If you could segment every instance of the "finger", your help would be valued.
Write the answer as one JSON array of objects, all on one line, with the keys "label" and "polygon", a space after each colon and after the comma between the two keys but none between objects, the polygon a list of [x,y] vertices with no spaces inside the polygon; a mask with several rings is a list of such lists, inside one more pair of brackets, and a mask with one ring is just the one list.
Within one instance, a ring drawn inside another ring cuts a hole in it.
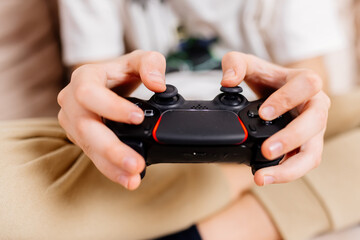
[{"label": "finger", "polygon": [[139,70],[141,79],[145,86],[149,89],[156,92],[162,92],[166,90],[165,79],[166,61],[164,57],[164,56],[159,53],[155,52],[148,52],[144,54],[144,55],[141,59]]},{"label": "finger", "polygon": [[226,87],[232,87],[240,84],[241,80],[246,80],[250,82],[255,83],[262,84],[274,88],[280,88],[284,84],[285,84],[288,71],[287,69],[270,63],[254,56],[237,52],[229,52],[223,57],[222,62],[223,76],[221,84]]},{"label": "finger", "polygon": [[131,53],[120,58],[116,61],[108,62],[104,67],[107,74],[107,79],[121,81],[125,78],[130,76],[135,77],[139,77],[146,87],[151,90],[157,92],[162,92],[166,90],[165,81],[166,60],[163,55],[157,52],[152,51],[148,51],[136,50]]},{"label": "finger", "polygon": [[59,116],[59,123],[67,132],[71,137],[84,151],[90,158],[93,156],[99,158],[105,159],[118,167],[123,169],[129,173],[140,173],[144,167],[144,161],[142,157],[130,147],[123,143],[115,136],[113,132],[104,125],[99,118],[99,117],[94,114],[79,111],[79,115],[76,122],[73,122],[69,119],[64,111],[60,111]]},{"label": "finger", "polygon": [[67,118],[66,114],[62,110],[59,114],[59,121],[70,136],[76,136],[76,142],[81,147],[102,173],[110,179],[116,182],[119,182],[120,176],[124,175],[125,173],[130,176],[139,174],[143,170],[145,165],[144,160],[138,153],[123,143],[105,126],[101,122],[98,116],[94,114],[92,115],[83,110],[82,112],[78,111],[79,116],[76,116],[77,122],[73,123]]},{"label": "finger", "polygon": [[85,65],[77,69],[72,76],[72,80],[73,88],[76,89],[74,93],[75,97],[80,104],[87,109],[109,119],[129,123],[138,124],[143,121],[143,112],[133,104],[121,98],[107,88],[106,80],[111,79],[125,77],[125,75],[139,75],[147,87],[155,91],[165,91],[166,88],[164,80],[165,66],[165,59],[161,54],[154,52],[136,51],[124,57],[120,58],[116,61],[109,62],[105,64],[97,64]]},{"label": "finger", "polygon": [[144,160],[141,155],[140,155],[131,148],[122,142],[115,136],[113,132],[102,123],[100,119],[84,118],[77,122],[79,123],[77,128],[78,132],[77,134],[78,138],[77,141],[83,148],[86,153],[96,158],[100,156],[100,157],[108,160],[117,166],[131,173],[140,173],[144,169],[145,165]]},{"label": "finger", "polygon": [[125,178],[125,181],[126,181],[127,179],[127,185],[125,184],[126,182],[125,182],[122,185],[129,190],[134,190],[138,188],[141,182],[141,179],[140,174],[136,174],[136,175],[129,176],[128,179]]},{"label": "finger", "polygon": [[93,162],[97,169],[105,176],[112,181],[120,184],[127,189],[132,190],[136,189],[140,184],[141,182],[140,174],[130,174],[122,169],[117,167],[116,165],[112,164],[104,159],[99,158],[95,162],[93,159]]},{"label": "finger", "polygon": [[260,117],[265,120],[272,120],[288,111],[292,109],[309,99],[320,91],[322,87],[322,81],[320,77],[316,74],[311,71],[300,70],[293,70],[287,75],[288,80],[286,84],[269,96],[266,100],[262,105],[259,110]]},{"label": "finger", "polygon": [[[132,124],[139,124],[143,121],[144,117],[143,111],[138,107],[134,104],[127,100],[119,96],[115,93],[109,89],[104,87],[100,84],[96,82],[89,82],[86,84],[79,84],[75,91],[74,95],[78,103],[83,107],[91,112],[95,113],[100,116],[104,117],[111,120]],[[91,73],[89,71],[83,74],[86,75]]]},{"label": "finger", "polygon": [[303,112],[283,129],[278,132],[266,140],[262,145],[261,149],[264,156],[269,159],[274,159],[299,147],[310,139],[317,134],[325,129],[327,121],[328,111],[329,106],[327,101],[324,101],[325,94],[319,93],[319,94],[306,103],[304,107]]},{"label": "finger", "polygon": [[[63,129],[67,129],[66,123],[69,122],[67,117],[66,114],[63,109],[60,109],[59,113],[58,114],[58,121],[60,125]],[[69,131],[66,131],[66,135],[69,140],[73,143],[77,145],[76,141],[75,140],[71,135]]]},{"label": "finger", "polygon": [[[144,167],[144,161],[142,157],[132,149],[118,140],[118,138],[106,127],[101,123],[101,119],[95,114],[88,111],[75,104],[71,103],[75,102],[70,98],[59,96],[59,102],[63,108],[60,111],[58,115],[60,125],[65,129],[69,138],[83,149],[99,170],[107,177],[111,180],[118,183],[131,190],[137,188],[140,183],[139,171],[140,173]],[[72,108],[66,108],[70,104],[72,104]]]},{"label": "finger", "polygon": [[319,166],[321,161],[323,145],[323,140],[324,130],[318,134],[301,147],[299,153],[294,155],[287,159],[283,161],[280,165],[264,168],[257,171],[254,176],[255,183],[260,186],[275,183],[286,183],[297,179],[305,175],[308,171]]},{"label": "finger", "polygon": [[[84,124],[86,129],[92,125],[97,125],[92,127],[92,132],[79,134],[82,140],[86,140],[88,141],[78,141],[79,145],[101,173],[109,179],[124,186],[126,189],[133,190],[139,186],[141,181],[140,174],[143,170],[145,166],[145,161],[139,154],[116,138],[112,132],[107,132],[108,129],[101,124],[97,124],[100,123],[96,121],[88,126]],[[98,136],[95,139],[94,135]]]}]

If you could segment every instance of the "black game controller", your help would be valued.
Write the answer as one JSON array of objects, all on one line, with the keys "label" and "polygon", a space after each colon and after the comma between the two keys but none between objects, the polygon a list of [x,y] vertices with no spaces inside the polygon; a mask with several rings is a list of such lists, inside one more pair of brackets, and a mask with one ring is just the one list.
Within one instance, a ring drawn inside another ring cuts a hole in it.
[{"label": "black game controller", "polygon": [[147,166],[158,163],[204,163],[227,162],[244,163],[251,166],[253,173],[262,168],[279,164],[282,157],[271,161],[263,157],[260,149],[263,141],[286,126],[293,118],[289,112],[272,121],[264,121],[259,117],[258,110],[264,99],[250,102],[241,94],[242,88],[238,86],[229,88],[221,87],[222,92],[211,101],[187,101],[180,95],[175,86],[167,85],[166,92],[156,93],[147,101],[135,98],[126,98],[144,110],[145,119],[141,125],[131,125],[104,119],[105,124],[117,135],[120,140],[131,147],[144,157]]}]

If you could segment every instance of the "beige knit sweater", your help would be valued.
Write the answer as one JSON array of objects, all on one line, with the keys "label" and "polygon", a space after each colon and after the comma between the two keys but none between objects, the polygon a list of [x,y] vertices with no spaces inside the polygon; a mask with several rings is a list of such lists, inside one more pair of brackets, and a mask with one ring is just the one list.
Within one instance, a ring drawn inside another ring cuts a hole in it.
[{"label": "beige knit sweater", "polygon": [[[204,218],[226,206],[230,200],[230,193],[224,177],[216,165],[208,164],[189,165],[185,164],[160,164],[149,167],[146,177],[138,190],[131,192],[110,181],[100,173],[78,147],[70,143],[55,119],[35,119],[0,123],[0,239],[148,239],[185,228]],[[347,100],[342,99],[333,103],[335,109],[330,113],[331,119],[329,125],[339,125],[330,130],[332,137],[326,140],[322,165],[302,178],[289,184],[281,184],[254,188],[253,192],[268,211],[285,239],[306,239],[318,234],[344,228],[360,222],[360,188],[356,186],[360,181],[360,127],[355,127],[360,121],[360,112],[351,111],[341,107]],[[346,118],[347,114],[358,117],[358,122]],[[347,122],[341,122],[333,116],[342,116]],[[342,133],[343,126],[354,128]],[[349,95],[348,100],[356,100]]]}]

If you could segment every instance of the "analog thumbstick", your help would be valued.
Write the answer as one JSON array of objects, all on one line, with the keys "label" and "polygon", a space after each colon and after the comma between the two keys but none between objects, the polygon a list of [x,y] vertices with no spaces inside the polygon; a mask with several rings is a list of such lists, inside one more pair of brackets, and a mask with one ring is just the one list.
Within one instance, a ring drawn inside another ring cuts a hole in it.
[{"label": "analog thumbstick", "polygon": [[220,89],[223,93],[224,94],[220,97],[220,101],[224,104],[230,106],[236,106],[240,105],[243,101],[243,97],[239,94],[244,90],[239,86],[235,86],[237,87],[221,87]]},{"label": "analog thumbstick", "polygon": [[237,87],[221,87],[220,89],[223,93],[228,94],[239,94],[244,90],[239,86],[235,86]]},{"label": "analog thumbstick", "polygon": [[166,85],[166,90],[163,92],[159,93],[155,93],[154,99],[157,104],[168,105],[169,105],[173,104],[177,102],[179,98],[178,95],[178,91],[176,87],[172,85]]}]

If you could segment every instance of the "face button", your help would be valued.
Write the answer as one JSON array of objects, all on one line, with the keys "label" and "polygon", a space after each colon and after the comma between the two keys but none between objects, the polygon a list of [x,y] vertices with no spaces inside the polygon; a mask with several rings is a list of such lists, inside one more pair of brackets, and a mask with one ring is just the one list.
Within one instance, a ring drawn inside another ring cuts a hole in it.
[{"label": "face button", "polygon": [[144,116],[146,117],[150,117],[154,116],[154,110],[152,109],[145,109],[144,112]]},{"label": "face button", "polygon": [[250,131],[255,132],[257,131],[256,126],[251,124],[248,125],[248,126],[250,130]]},{"label": "face button", "polygon": [[248,117],[252,118],[256,118],[260,116],[259,115],[257,111],[250,110],[249,109],[247,113]]},{"label": "face button", "polygon": [[271,125],[274,123],[271,121],[267,121],[263,120],[262,123],[265,125]]}]

